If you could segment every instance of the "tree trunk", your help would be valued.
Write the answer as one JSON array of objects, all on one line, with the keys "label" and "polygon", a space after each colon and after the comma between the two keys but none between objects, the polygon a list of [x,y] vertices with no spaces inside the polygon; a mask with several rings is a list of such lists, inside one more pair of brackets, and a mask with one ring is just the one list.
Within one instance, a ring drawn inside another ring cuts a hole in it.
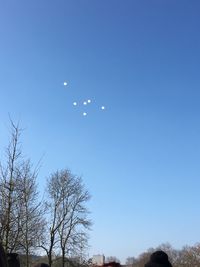
[{"label": "tree trunk", "polygon": [[65,267],[65,251],[66,250],[62,249],[62,267]]}]

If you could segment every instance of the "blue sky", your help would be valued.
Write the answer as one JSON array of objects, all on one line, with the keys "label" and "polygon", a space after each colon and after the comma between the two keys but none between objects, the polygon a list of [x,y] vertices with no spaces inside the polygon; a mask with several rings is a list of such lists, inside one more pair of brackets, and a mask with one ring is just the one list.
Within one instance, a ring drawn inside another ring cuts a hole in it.
[{"label": "blue sky", "polygon": [[[90,255],[103,253],[107,256],[117,256],[123,263],[128,256],[136,256],[150,247],[154,247],[164,242],[169,242],[176,248],[196,243],[200,234],[200,212],[199,208],[200,168],[200,80],[199,76],[200,62],[200,16],[200,1],[170,0],[59,0],[13,1],[15,0],[1,1],[0,16],[0,97],[1,101],[0,110],[1,123],[0,128],[1,149],[6,146],[8,137],[9,115],[15,120],[20,120],[21,126],[25,129],[22,140],[24,153],[36,164],[42,156],[43,160],[39,178],[40,191],[44,190],[46,177],[53,171],[63,168],[69,168],[74,173],[82,176],[85,183],[92,196],[89,206],[94,224],[90,236]],[[73,101],[80,103],[90,98],[92,102],[88,109],[88,116],[82,117],[83,106],[73,107]],[[101,104],[106,107],[105,111],[100,110]],[[66,79],[68,86],[62,86]]]}]

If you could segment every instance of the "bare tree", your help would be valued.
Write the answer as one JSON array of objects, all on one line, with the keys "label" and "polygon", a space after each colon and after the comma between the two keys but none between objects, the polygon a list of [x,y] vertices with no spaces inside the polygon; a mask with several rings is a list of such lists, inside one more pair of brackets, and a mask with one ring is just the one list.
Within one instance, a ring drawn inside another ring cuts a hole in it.
[{"label": "bare tree", "polygon": [[43,218],[42,217],[40,206],[38,202],[38,195],[36,181],[37,173],[37,169],[33,170],[30,160],[25,160],[23,156],[20,141],[21,130],[18,124],[16,126],[11,120],[11,135],[10,142],[6,150],[6,160],[0,164],[0,238],[7,253],[8,252],[23,252],[26,256],[26,266],[29,267],[29,255],[36,246],[37,237],[41,235]]},{"label": "bare tree", "polygon": [[51,175],[47,182],[47,189],[49,198],[47,202],[47,206],[50,212],[50,223],[51,225],[49,229],[49,242],[48,247],[43,246],[46,252],[49,259],[49,265],[52,266],[52,255],[53,249],[58,251],[61,250],[62,260],[62,266],[64,267],[65,263],[65,258],[71,254],[76,252],[78,249],[83,250],[87,243],[87,239],[86,230],[90,228],[91,223],[88,217],[88,210],[86,206],[87,201],[90,199],[90,194],[85,188],[83,184],[82,179],[73,175],[69,170],[62,170],[56,172]]},{"label": "bare tree", "polygon": [[120,263],[120,260],[115,256],[109,256],[106,258],[106,262],[109,262],[107,263],[112,262]]},{"label": "bare tree", "polygon": [[38,200],[39,196],[37,189],[36,179],[37,175],[37,169],[32,171],[31,162],[28,160],[24,162],[20,171],[20,177],[17,184],[19,192],[19,198],[20,220],[20,228],[19,245],[21,252],[25,253],[25,261],[27,267],[30,265],[30,257],[29,257],[31,253],[35,252],[36,248],[38,244],[38,240],[42,235],[44,227],[44,219],[42,205]]},{"label": "bare tree", "polygon": [[149,260],[151,253],[152,252],[143,252],[145,253],[141,253],[138,257],[135,263],[134,262],[134,267],[144,267],[144,266]]},{"label": "bare tree", "polygon": [[136,261],[136,258],[134,257],[128,257],[126,260],[126,265],[132,266]]},{"label": "bare tree", "polygon": [[174,266],[177,267],[184,267],[191,266],[200,267],[200,246],[198,243],[197,245],[189,247],[190,246],[185,246],[180,252],[180,256],[178,261],[177,262]]},{"label": "bare tree", "polygon": [[17,242],[19,234],[19,225],[20,215],[17,207],[19,198],[16,186],[17,181],[20,167],[21,163],[21,149],[19,143],[19,139],[21,131],[18,125],[15,125],[11,120],[11,139],[9,144],[6,150],[6,161],[4,165],[1,162],[0,169],[0,208],[1,212],[0,221],[0,233],[3,244],[6,252],[11,252],[17,248]]}]

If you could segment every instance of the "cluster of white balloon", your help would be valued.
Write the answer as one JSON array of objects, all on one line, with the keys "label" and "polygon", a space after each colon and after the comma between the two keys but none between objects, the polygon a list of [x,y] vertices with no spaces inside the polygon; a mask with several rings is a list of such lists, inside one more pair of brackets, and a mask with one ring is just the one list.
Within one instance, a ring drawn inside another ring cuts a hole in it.
[{"label": "cluster of white balloon", "polygon": [[[83,104],[81,105],[86,106],[92,103],[92,100],[90,99],[86,99],[88,100],[84,100],[80,105]],[[73,103],[73,107],[74,105],[75,107],[79,105],[78,103],[79,102],[74,101]],[[82,113],[83,116],[87,116],[88,113],[85,111],[83,112]],[[105,106],[102,105],[100,108],[101,110],[105,110]],[[63,84],[65,86],[67,86],[68,84],[65,80]]]}]

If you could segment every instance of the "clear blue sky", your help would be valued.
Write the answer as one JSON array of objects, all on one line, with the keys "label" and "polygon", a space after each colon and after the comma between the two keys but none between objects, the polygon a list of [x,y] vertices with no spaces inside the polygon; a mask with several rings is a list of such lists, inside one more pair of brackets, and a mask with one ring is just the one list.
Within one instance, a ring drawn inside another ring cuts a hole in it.
[{"label": "clear blue sky", "polygon": [[[43,190],[45,178],[53,171],[63,168],[69,168],[74,173],[82,176],[85,183],[92,196],[89,206],[94,224],[90,236],[90,255],[103,253],[107,256],[117,256],[123,263],[128,256],[136,256],[150,247],[154,247],[164,242],[169,242],[177,249],[186,244],[191,245],[199,241],[200,231],[200,188],[200,33],[200,0],[57,0],[37,0],[33,1],[21,0],[1,1],[0,10],[0,132],[1,148],[6,146],[7,139],[8,113],[15,120],[21,120],[21,126],[25,129],[22,140],[24,153],[35,163],[44,155],[42,167],[39,176],[40,189]],[[89,108],[88,116],[84,117],[79,113],[80,108],[75,109],[72,104],[73,100],[82,101],[90,97],[93,101]],[[98,109],[99,105],[105,105],[106,110],[102,112]],[[67,87],[62,86],[65,79],[69,83]]]}]

